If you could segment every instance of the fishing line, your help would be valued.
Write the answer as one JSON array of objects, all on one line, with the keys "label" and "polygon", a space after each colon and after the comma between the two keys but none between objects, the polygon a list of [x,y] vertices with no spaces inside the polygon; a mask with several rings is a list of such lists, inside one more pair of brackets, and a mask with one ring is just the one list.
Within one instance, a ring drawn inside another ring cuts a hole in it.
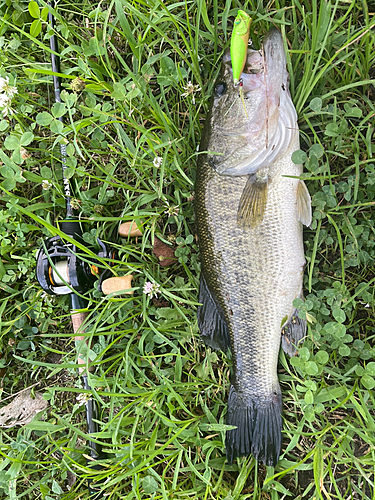
[{"label": "fishing line", "polygon": [[243,80],[244,79],[240,78],[239,83],[239,94],[242,102],[246,117],[248,120],[248,115],[247,111],[243,94]]},{"label": "fishing line", "polygon": [[227,115],[232,108],[235,104],[236,102],[236,98],[234,98],[232,103],[229,108],[224,114],[224,116],[228,116]]}]

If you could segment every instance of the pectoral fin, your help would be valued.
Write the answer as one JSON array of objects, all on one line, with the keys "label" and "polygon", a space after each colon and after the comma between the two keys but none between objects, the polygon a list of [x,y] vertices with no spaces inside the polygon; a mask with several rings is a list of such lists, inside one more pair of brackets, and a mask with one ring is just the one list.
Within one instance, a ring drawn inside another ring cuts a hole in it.
[{"label": "pectoral fin", "polygon": [[255,175],[250,175],[243,190],[239,204],[237,215],[237,222],[238,226],[244,229],[257,227],[262,222],[264,215],[267,202],[268,190],[268,179],[266,178],[261,180]]},{"label": "pectoral fin", "polygon": [[309,227],[311,224],[312,219],[311,198],[307,188],[304,181],[300,180],[298,185],[297,192],[297,209],[298,219],[305,225]]}]

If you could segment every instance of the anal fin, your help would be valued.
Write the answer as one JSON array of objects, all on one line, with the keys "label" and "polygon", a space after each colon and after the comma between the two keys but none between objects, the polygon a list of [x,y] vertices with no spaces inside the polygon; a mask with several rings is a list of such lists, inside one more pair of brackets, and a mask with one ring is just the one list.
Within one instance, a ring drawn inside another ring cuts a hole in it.
[{"label": "anal fin", "polygon": [[222,349],[225,353],[229,347],[230,349],[230,337],[228,328],[222,311],[209,289],[202,273],[200,280],[199,301],[202,305],[198,307],[197,314],[199,328],[201,333],[201,337],[205,344],[215,349]]},{"label": "anal fin", "polygon": [[255,228],[262,222],[264,215],[267,202],[268,192],[268,181],[267,177],[264,179],[258,177],[256,173],[252,175],[249,175],[240,199],[237,215],[237,222],[238,226],[244,229],[249,228]]}]

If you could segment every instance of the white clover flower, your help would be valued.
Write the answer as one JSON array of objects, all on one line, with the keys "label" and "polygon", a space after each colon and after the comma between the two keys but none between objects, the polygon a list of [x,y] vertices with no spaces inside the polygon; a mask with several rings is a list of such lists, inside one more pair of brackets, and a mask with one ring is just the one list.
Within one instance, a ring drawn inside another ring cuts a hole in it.
[{"label": "white clover flower", "polygon": [[80,393],[76,398],[77,402],[80,406],[82,405],[86,405],[88,401],[92,400],[91,399],[91,395],[86,393]]},{"label": "white clover flower", "polygon": [[11,99],[5,94],[0,94],[0,107],[3,107],[8,105]]},{"label": "white clover flower", "polygon": [[143,293],[150,296],[150,298],[157,297],[157,293],[159,292],[160,286],[160,285],[154,282],[145,282],[143,289]]},{"label": "white clover flower", "polygon": [[167,210],[164,212],[166,215],[173,216],[177,216],[179,212],[179,206],[171,206],[168,201],[165,201],[165,205],[164,205]]},{"label": "white clover flower", "polygon": [[0,77],[0,92],[5,92],[6,87],[9,86],[9,77]]},{"label": "white clover flower", "polygon": [[42,180],[42,188],[43,190],[47,190],[53,186],[52,182],[48,180],[44,179],[46,180]]},{"label": "white clover flower", "polygon": [[5,108],[1,109],[1,112],[4,118],[9,114],[10,115],[14,112],[8,107],[3,107]]},{"label": "white clover flower", "polygon": [[184,86],[183,89],[186,91],[182,94],[180,95],[183,97],[187,97],[190,95],[192,98],[192,103],[195,104],[195,95],[201,88],[197,85],[192,84],[192,83],[190,80],[185,88]]},{"label": "white clover flower", "polygon": [[162,165],[163,159],[161,157],[157,156],[155,156],[153,161],[153,165],[157,168],[161,166]]},{"label": "white clover flower", "polygon": [[4,117],[6,117],[8,113],[11,114],[12,112],[11,108],[10,107],[11,98],[10,98],[5,94],[0,94],[0,110]]},{"label": "white clover flower", "polygon": [[12,98],[16,93],[17,95],[18,91],[17,87],[16,87],[9,85],[9,77],[0,77],[0,93],[5,93],[8,97]]},{"label": "white clover flower", "polygon": [[13,96],[19,92],[16,87],[9,85],[9,77],[7,76],[5,77],[0,77],[0,110],[5,118],[6,115],[14,113],[10,107],[11,101]]}]

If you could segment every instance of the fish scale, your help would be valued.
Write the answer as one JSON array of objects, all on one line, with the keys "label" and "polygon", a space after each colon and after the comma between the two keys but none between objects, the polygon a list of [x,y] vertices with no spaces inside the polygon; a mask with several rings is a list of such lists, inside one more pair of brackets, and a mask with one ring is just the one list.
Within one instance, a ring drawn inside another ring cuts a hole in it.
[{"label": "fish scale", "polygon": [[[227,456],[230,462],[238,456],[251,454],[268,465],[276,465],[281,447],[281,415],[282,411],[281,392],[277,375],[277,365],[282,326],[287,317],[288,330],[294,334],[286,340],[291,344],[305,334],[303,320],[291,321],[296,313],[292,301],[301,295],[304,260],[301,217],[297,203],[300,180],[295,178],[301,175],[302,167],[291,162],[291,153],[300,147],[297,124],[294,131],[288,130],[282,135],[288,141],[271,165],[264,164],[257,174],[261,182],[267,181],[267,201],[259,223],[241,225],[238,218],[239,202],[253,173],[235,176],[235,161],[241,162],[241,174],[246,164],[242,159],[248,155],[254,165],[254,150],[266,150],[259,156],[272,154],[272,143],[264,149],[264,138],[258,136],[243,147],[243,131],[251,128],[251,123],[259,118],[259,105],[265,94],[264,90],[250,78],[246,118],[241,108],[242,104],[230,82],[231,76],[226,58],[221,77],[228,89],[225,96],[216,96],[213,101],[210,114],[207,118],[200,149],[218,154],[202,154],[198,163],[195,196],[195,210],[202,269],[198,321],[202,337],[208,345],[225,350],[230,347],[232,351],[233,371],[228,401],[227,424],[238,426],[236,430],[228,431],[226,440]],[[284,54],[281,35],[273,30],[267,38]],[[296,114],[289,97],[285,106],[287,118],[296,122]],[[284,65],[281,77],[283,89],[276,87],[279,93],[287,90],[287,73]],[[237,124],[242,136],[237,140],[233,133]],[[225,135],[225,130],[230,130],[232,142]],[[242,74],[244,85],[246,91],[246,75]],[[273,116],[274,131],[277,117]],[[280,102],[286,97],[281,93]],[[232,175],[225,175],[225,171],[230,171]],[[294,348],[290,347],[290,353],[294,353]],[[277,96],[271,95],[276,103]]]}]

